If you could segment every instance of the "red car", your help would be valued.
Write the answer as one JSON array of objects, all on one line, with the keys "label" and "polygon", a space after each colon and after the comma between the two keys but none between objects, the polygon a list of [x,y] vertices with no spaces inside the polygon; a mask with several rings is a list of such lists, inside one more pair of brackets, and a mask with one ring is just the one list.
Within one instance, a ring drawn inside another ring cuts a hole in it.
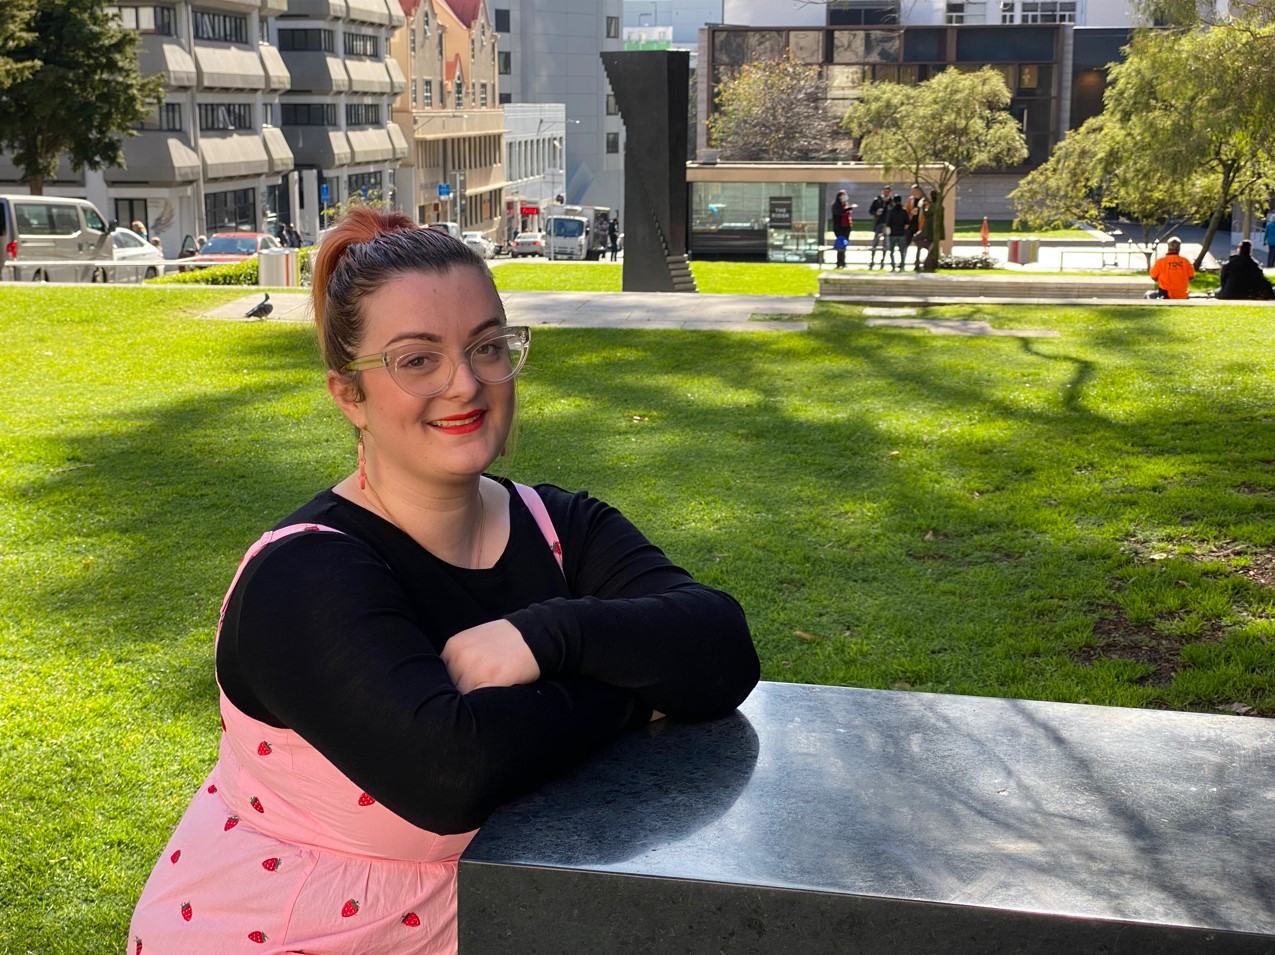
[{"label": "red car", "polygon": [[189,268],[198,268],[244,261],[257,255],[259,251],[273,250],[283,248],[272,234],[255,232],[221,232],[213,235],[198,251],[196,255],[182,263]]}]

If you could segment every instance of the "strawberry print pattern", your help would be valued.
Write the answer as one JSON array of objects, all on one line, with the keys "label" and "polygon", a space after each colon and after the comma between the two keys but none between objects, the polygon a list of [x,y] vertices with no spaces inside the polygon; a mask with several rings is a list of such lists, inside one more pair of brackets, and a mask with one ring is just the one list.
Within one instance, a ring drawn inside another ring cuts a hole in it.
[{"label": "strawberry print pattern", "polygon": [[271,754],[272,748],[269,742],[263,740],[258,744],[257,753],[260,756],[267,756]]},{"label": "strawberry print pattern", "polygon": [[262,867],[267,871],[273,872],[278,870],[281,863],[281,858],[276,857],[266,859],[262,863]]},{"label": "strawberry print pattern", "polygon": [[228,831],[238,825],[239,819],[237,815],[232,815],[227,818],[224,827],[224,831]]},{"label": "strawberry print pattern", "polygon": [[248,939],[255,943],[262,944],[266,941],[267,937],[262,931],[254,931],[247,934]]},{"label": "strawberry print pattern", "polygon": [[362,807],[367,807],[373,805],[376,800],[364,791],[358,798],[358,805]]},{"label": "strawberry print pattern", "polygon": [[190,922],[193,916],[193,911],[190,902],[184,902],[180,909],[183,920]]},{"label": "strawberry print pattern", "polygon": [[181,849],[174,851],[170,857],[170,861],[173,865],[177,863],[181,855]]},{"label": "strawberry print pattern", "polygon": [[408,927],[418,927],[421,925],[421,921],[418,915],[413,912],[409,912],[401,918],[402,924]]},{"label": "strawberry print pattern", "polygon": [[135,950],[134,955],[142,955],[143,947],[142,941],[139,937],[135,937]]},{"label": "strawberry print pattern", "polygon": [[343,906],[341,912],[341,917],[346,918],[354,916],[359,911],[359,902],[351,898],[346,901]]},{"label": "strawberry print pattern", "polygon": [[264,813],[264,809],[259,799],[255,796],[252,796],[249,801],[250,806],[259,813]]}]

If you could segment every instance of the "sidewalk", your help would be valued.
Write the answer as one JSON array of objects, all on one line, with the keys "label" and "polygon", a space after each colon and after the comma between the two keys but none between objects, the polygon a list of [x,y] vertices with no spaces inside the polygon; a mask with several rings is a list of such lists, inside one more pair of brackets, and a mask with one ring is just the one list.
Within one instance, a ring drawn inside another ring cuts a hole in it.
[{"label": "sidewalk", "polygon": [[[734,331],[806,331],[807,323],[801,319],[809,315],[817,302],[814,296],[807,297],[686,293],[575,292],[512,291],[501,294],[509,324],[548,327],[660,329]],[[274,306],[269,321],[312,322],[308,294],[297,292],[270,292],[270,303]],[[203,314],[208,319],[251,321],[244,313],[264,299],[262,291],[254,291]],[[792,316],[787,320],[750,320],[752,316]]]}]

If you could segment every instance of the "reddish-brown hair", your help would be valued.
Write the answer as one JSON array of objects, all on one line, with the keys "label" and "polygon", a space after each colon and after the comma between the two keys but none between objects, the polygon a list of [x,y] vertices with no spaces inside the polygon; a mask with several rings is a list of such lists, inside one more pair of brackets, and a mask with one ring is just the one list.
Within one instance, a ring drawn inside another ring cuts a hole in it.
[{"label": "reddish-brown hair", "polygon": [[[401,212],[377,211],[360,205],[350,210],[325,236],[312,262],[312,305],[319,341],[327,369],[340,371],[356,354],[365,334],[365,320],[361,306],[362,300],[396,276],[413,272],[440,273],[464,266],[475,268],[491,281],[491,273],[482,257],[462,242],[441,231],[422,228]],[[357,389],[357,372],[353,380]]]}]

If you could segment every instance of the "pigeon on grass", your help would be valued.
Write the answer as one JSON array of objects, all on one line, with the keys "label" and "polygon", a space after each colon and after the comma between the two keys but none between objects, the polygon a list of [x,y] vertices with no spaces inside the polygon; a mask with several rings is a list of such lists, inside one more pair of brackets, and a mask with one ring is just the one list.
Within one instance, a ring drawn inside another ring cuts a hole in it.
[{"label": "pigeon on grass", "polygon": [[263,301],[252,307],[244,316],[248,318],[264,319],[270,315],[273,309],[273,305],[269,301],[270,297],[268,293],[263,293],[264,297]]}]

